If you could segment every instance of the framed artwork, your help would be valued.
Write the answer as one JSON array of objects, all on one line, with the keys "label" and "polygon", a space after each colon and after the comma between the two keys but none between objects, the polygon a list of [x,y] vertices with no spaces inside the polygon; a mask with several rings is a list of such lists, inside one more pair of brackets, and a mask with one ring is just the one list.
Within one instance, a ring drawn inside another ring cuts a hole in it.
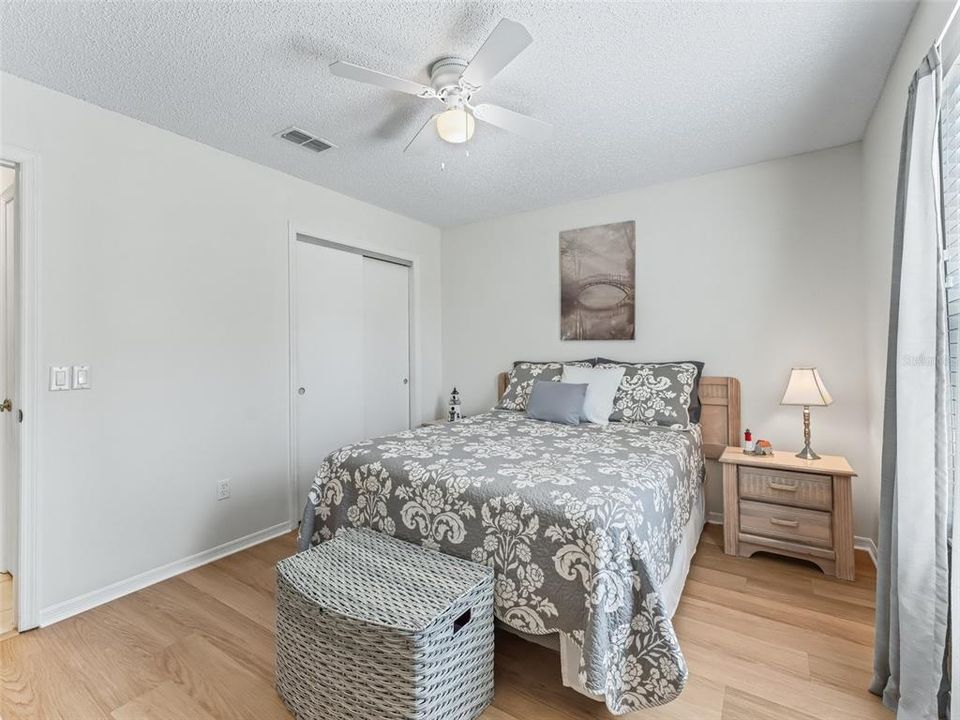
[{"label": "framed artwork", "polygon": [[560,235],[561,340],[633,340],[635,336],[635,220],[563,231]]}]

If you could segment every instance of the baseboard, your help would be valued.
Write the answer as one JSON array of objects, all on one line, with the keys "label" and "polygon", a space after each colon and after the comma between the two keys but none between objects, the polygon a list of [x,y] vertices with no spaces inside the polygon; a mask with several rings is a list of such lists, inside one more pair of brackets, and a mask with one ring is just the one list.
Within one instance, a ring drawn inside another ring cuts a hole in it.
[{"label": "baseboard", "polygon": [[854,536],[854,543],[855,549],[865,551],[869,556],[875,568],[877,567],[878,561],[878,547],[871,537]]},{"label": "baseboard", "polygon": [[167,564],[43,609],[39,612],[39,626],[45,627],[170,578],[291,531],[290,522],[284,522],[179,560]]},{"label": "baseboard", "polygon": [[[854,545],[855,549],[864,551],[868,554],[874,565],[876,567],[878,560],[878,550],[874,541],[868,537],[854,536]],[[723,525],[723,514],[719,512],[709,512],[707,518],[708,524]]]}]

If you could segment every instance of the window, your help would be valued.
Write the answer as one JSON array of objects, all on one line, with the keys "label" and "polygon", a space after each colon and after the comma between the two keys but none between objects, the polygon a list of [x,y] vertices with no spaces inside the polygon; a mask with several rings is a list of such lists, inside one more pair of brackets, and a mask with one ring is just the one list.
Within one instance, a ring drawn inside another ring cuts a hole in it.
[{"label": "window", "polygon": [[[950,500],[948,504],[948,538],[956,538],[958,511],[958,489],[960,485],[960,455],[958,446],[960,411],[960,389],[958,363],[960,352],[960,63],[957,59],[960,52],[960,20],[953,16],[943,37],[941,45],[945,76],[943,81],[940,134],[941,146],[941,167],[947,297],[948,305],[950,382],[951,390],[949,416],[952,420],[950,457],[953,462],[952,481],[949,485]],[[957,557],[958,547],[951,547],[951,574],[950,589],[952,607],[950,613],[952,628],[949,640],[951,689],[949,715],[960,718],[960,651],[960,640],[957,604],[958,590]]]},{"label": "window", "polygon": [[949,414],[953,420],[954,427],[951,436],[951,456],[954,460],[954,478],[960,470],[956,465],[958,456],[957,440],[960,435],[957,425],[960,418],[960,330],[960,63],[954,61],[947,71],[942,88],[941,141],[942,175],[946,285],[948,308],[950,382],[951,390]]}]

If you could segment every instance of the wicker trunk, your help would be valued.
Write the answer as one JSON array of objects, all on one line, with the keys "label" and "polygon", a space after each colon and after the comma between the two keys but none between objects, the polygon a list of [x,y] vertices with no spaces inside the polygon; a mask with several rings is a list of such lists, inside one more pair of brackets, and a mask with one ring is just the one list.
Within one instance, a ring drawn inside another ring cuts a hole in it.
[{"label": "wicker trunk", "polygon": [[299,720],[473,720],[493,698],[493,570],[367,530],[349,530],[334,539],[280,562],[277,569],[277,654],[276,677],[278,693]]}]

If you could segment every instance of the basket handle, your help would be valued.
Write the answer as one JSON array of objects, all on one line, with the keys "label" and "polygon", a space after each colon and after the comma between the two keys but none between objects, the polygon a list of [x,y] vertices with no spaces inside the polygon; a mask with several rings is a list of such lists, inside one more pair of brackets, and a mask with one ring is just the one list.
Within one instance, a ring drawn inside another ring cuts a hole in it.
[{"label": "basket handle", "polygon": [[456,634],[465,626],[469,623],[472,617],[472,609],[468,609],[453,621],[453,633]]}]

